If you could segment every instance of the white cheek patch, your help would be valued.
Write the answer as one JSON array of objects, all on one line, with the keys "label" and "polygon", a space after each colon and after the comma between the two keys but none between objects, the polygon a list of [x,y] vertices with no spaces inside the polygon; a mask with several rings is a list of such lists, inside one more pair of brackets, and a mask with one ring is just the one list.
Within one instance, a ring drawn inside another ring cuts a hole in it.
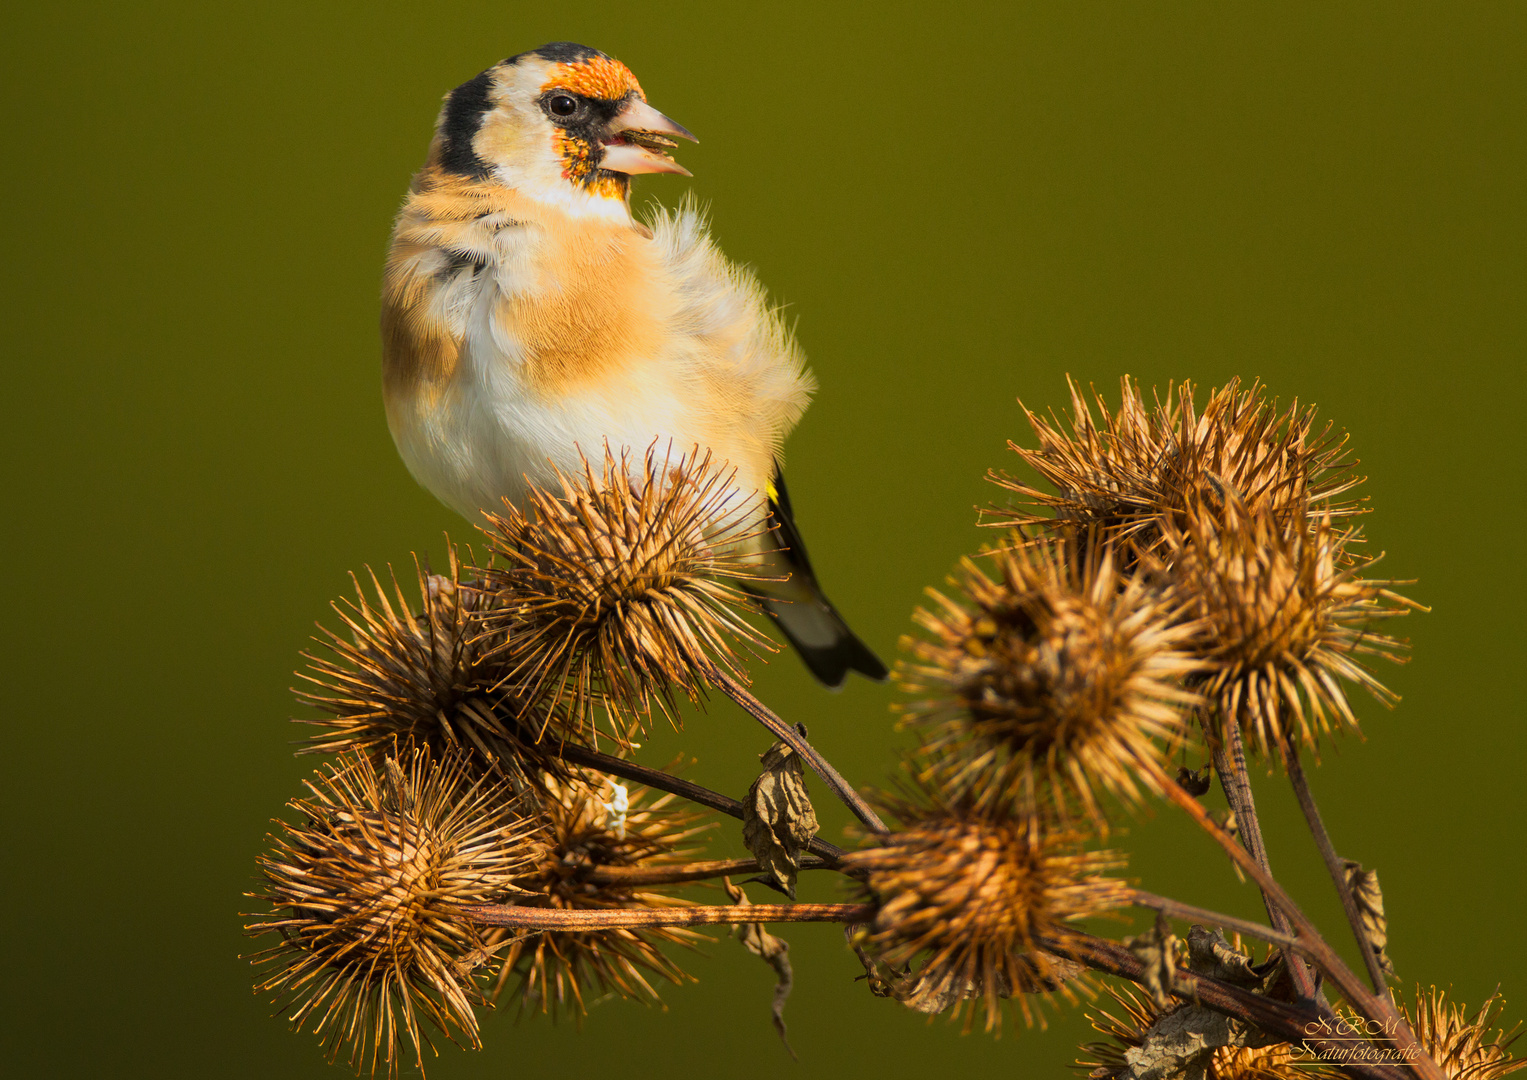
[{"label": "white cheek patch", "polygon": [[626,199],[596,193],[562,176],[559,156],[552,170],[535,169],[516,166],[495,166],[495,180],[540,203],[557,208],[573,219],[592,219],[627,224],[633,220]]}]

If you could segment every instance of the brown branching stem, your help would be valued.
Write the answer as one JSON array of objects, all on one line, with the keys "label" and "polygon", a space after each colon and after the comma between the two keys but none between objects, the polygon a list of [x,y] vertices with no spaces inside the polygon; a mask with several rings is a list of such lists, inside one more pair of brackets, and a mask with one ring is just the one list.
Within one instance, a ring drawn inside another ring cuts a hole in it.
[{"label": "brown branching stem", "polygon": [[675,927],[702,925],[793,922],[865,922],[874,916],[874,906],[865,904],[796,904],[701,905],[669,908],[567,909],[541,908],[512,905],[476,905],[459,909],[465,917],[479,926],[495,926],[544,931],[581,931],[630,928]]},{"label": "brown branching stem", "polygon": [[1382,995],[1387,985],[1378,954],[1367,934],[1341,858],[1337,854],[1325,827],[1303,769],[1297,744],[1285,747],[1284,758],[1290,782],[1317,847],[1340,897],[1343,908],[1363,957],[1368,975],[1374,990]]},{"label": "brown branching stem", "polygon": [[[1271,868],[1250,782],[1239,724],[1226,721],[1223,739],[1217,740],[1213,753],[1214,767],[1235,818],[1239,833],[1248,851],[1266,873],[1271,876]],[[1294,958],[1289,964],[1289,972],[1298,993],[1305,998],[1315,998],[1316,986],[1308,966]],[[1263,901],[1274,929],[1286,934],[1291,929],[1288,917],[1263,889]]]},{"label": "brown branching stem", "polygon": [[[1371,996],[1269,873],[1254,808],[1239,798],[1246,775],[1243,756],[1240,768],[1215,762],[1245,836],[1255,835],[1260,859],[1213,822],[1199,802],[1164,774],[1158,777],[1165,792],[1203,828],[1262,890],[1274,922],[1283,921],[1292,929],[1269,927],[1138,890],[1133,901],[1165,915],[1215,925],[1305,954],[1340,990],[1360,1015],[1389,1026],[1397,1046],[1416,1055],[1408,1066],[1421,1080],[1447,1080],[1438,1067],[1421,1049],[1388,998]],[[568,930],[758,922],[862,922],[874,917],[872,905],[789,904],[574,911],[494,905],[468,909],[466,915],[481,925],[513,926],[531,930]],[[1202,976],[1180,972],[1180,987],[1207,1006],[1293,1042],[1334,1050],[1306,1031],[1319,1014],[1315,1003],[1301,1010]],[[671,774],[570,743],[560,750],[564,760],[668,792],[739,819],[743,816],[740,802]],[[861,799],[807,742],[735,681],[723,677],[717,684],[761,723],[798,751],[850,808]],[[591,873],[612,884],[646,885],[692,881],[758,870],[756,860],[718,860],[668,867],[595,869]],[[1056,943],[1054,947],[1099,970],[1141,982],[1145,969],[1130,951],[1107,940],[1088,938],[1087,949]],[[838,868],[843,849],[814,837],[807,846],[821,861],[803,860],[802,868]],[[1368,1080],[1399,1080],[1406,1072],[1398,1067],[1352,1063],[1341,1066],[1350,1075]],[[886,828],[866,805],[865,824],[882,832]]]},{"label": "brown branching stem", "polygon": [[[1241,735],[1237,724],[1225,723],[1224,738],[1213,740],[1213,762],[1215,771],[1235,819],[1240,838],[1252,857],[1270,874],[1271,869],[1250,783]],[[1264,902],[1275,928],[1287,930],[1287,918],[1265,893]]]},{"label": "brown branching stem", "polygon": [[[643,887],[665,884],[676,884],[706,880],[723,876],[764,872],[761,864],[755,859],[727,859],[721,860],[698,861],[671,865],[635,866],[592,866],[580,879],[596,885]],[[836,868],[836,864],[810,855],[801,857],[798,869],[804,870]]]},{"label": "brown branching stem", "polygon": [[[1297,1046],[1305,1045],[1334,1059],[1346,1046],[1319,1036],[1319,1016],[1311,1007],[1288,1004],[1179,967],[1175,973],[1174,990],[1178,996],[1240,1021]],[[1145,983],[1145,964],[1128,949],[1115,942],[1076,932],[1059,941],[1039,940],[1040,946],[1048,951],[1073,958],[1095,970],[1140,983]],[[1368,1063],[1345,1062],[1339,1067],[1349,1075],[1364,1080],[1405,1080],[1407,1073],[1403,1067]]]},{"label": "brown branching stem", "polygon": [[707,678],[780,740],[790,746],[862,823],[876,833],[885,834],[890,831],[877,814],[840,774],[806,739],[794,726],[786,723],[734,678],[712,662],[706,672]]},{"label": "brown branching stem", "polygon": [[[538,931],[567,932],[750,923],[810,922],[865,923],[874,917],[874,906],[866,904],[746,904],[658,908],[587,910],[537,908],[513,905],[479,905],[462,908],[462,914],[475,924]],[[1318,1036],[1317,1014],[1308,1007],[1301,1009],[1183,969],[1176,970],[1173,989],[1175,994],[1297,1045],[1308,1044],[1312,1049],[1335,1052],[1343,1048]],[[1084,934],[1068,934],[1064,940],[1039,940],[1038,945],[1056,954],[1069,956],[1096,970],[1138,982],[1145,980],[1144,965],[1132,952],[1116,943]],[[1361,1080],[1402,1080],[1404,1074],[1399,1068],[1350,1062],[1341,1068]],[[1210,922],[1219,918],[1214,913],[1183,909]],[[1274,933],[1269,928],[1247,925],[1257,931]]]},{"label": "brown branching stem", "polygon": [[1384,1025],[1398,1048],[1416,1056],[1407,1063],[1421,1080],[1447,1080],[1441,1069],[1419,1046],[1413,1034],[1387,994],[1374,995],[1325,941],[1308,918],[1280,885],[1251,856],[1244,847],[1215,823],[1195,798],[1164,773],[1158,771],[1157,780],[1165,794],[1214,839],[1237,865],[1287,914],[1303,951],[1323,974],[1334,983],[1354,1009],[1366,1019]]},{"label": "brown branching stem", "polygon": [[[663,771],[567,742],[560,747],[559,754],[563,760],[682,797],[697,804],[738,819],[743,820],[743,807],[739,801]],[[808,851],[836,866],[844,855],[843,849],[814,836],[806,845]]]},{"label": "brown branching stem", "polygon": [[1140,890],[1134,890],[1130,898],[1135,905],[1159,912],[1169,917],[1216,926],[1280,946],[1285,950],[1301,948],[1300,942],[1294,935],[1276,930],[1258,923],[1191,905]]}]

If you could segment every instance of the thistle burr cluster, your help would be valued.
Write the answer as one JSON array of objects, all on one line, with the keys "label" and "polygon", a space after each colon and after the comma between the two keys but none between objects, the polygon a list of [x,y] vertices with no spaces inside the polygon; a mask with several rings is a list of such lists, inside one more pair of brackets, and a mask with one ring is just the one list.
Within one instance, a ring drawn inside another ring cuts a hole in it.
[{"label": "thistle burr cluster", "polygon": [[394,578],[390,594],[370,571],[371,595],[357,582],[357,598],[333,605],[350,636],[324,628],[320,652],[311,654],[299,699],[320,711],[312,751],[382,753],[395,742],[476,751],[469,759],[532,782],[561,770],[558,746],[568,743],[624,749],[657,704],[671,712],[676,692],[696,698],[712,664],[734,671],[736,644],[760,646],[764,640],[735,610],[744,601],[737,584],[751,577],[745,546],[755,535],[736,499],[728,500],[728,477],[704,458],[669,466],[651,453],[642,463],[606,454],[601,471],[563,478],[559,494],[532,488],[524,512],[509,507],[484,530],[491,559],[481,567],[464,567],[453,546],[447,574],[417,573],[419,606],[416,612]]},{"label": "thistle burr cluster", "polygon": [[[1150,1042],[1152,1032],[1170,1012],[1187,1008],[1178,1002],[1164,1008],[1149,996],[1133,986],[1109,986],[1107,1002],[1087,1010],[1088,1021],[1105,1039],[1080,1046],[1083,1055],[1074,1063],[1077,1071],[1092,1080],[1125,1080],[1134,1075],[1143,1052]],[[1312,1059],[1297,1044],[1285,1041],[1259,1046],[1224,1046],[1208,1048],[1200,1063],[1204,1080],[1334,1080],[1340,1074],[1334,1067]]]},{"label": "thistle burr cluster", "polygon": [[1400,1003],[1405,1016],[1421,1044],[1442,1069],[1449,1080],[1496,1080],[1527,1066],[1527,1059],[1516,1059],[1509,1050],[1522,1034],[1521,1023],[1505,1030],[1498,1022],[1504,1004],[1497,991],[1473,1012],[1436,987],[1424,991],[1417,984],[1412,1001]]},{"label": "thistle burr cluster", "polygon": [[[625,908],[681,906],[686,902],[661,886],[631,884],[619,871],[676,864],[693,855],[710,824],[707,816],[684,808],[674,796],[639,791],[634,797],[622,786],[580,770],[568,779],[551,784],[540,825],[548,855],[518,885],[533,893],[536,905],[569,910],[609,910]],[[660,947],[664,943],[690,946],[706,938],[681,926],[529,935],[494,932],[508,941],[492,996],[497,999],[512,977],[519,979],[515,994],[521,1009],[555,1014],[586,1011],[589,990],[652,1002],[660,998],[648,975],[679,984],[688,976]]]},{"label": "thistle burr cluster", "polygon": [[473,1047],[480,1045],[475,1007],[492,1003],[517,978],[521,1005],[550,1012],[584,1009],[589,988],[655,1001],[649,976],[679,982],[684,972],[659,946],[698,940],[686,928],[598,928],[554,935],[491,927],[472,920],[471,908],[508,902],[525,909],[649,910],[685,905],[662,881],[636,887],[607,879],[613,871],[660,867],[682,858],[705,827],[704,816],[568,762],[572,747],[595,753],[601,740],[622,755],[655,703],[671,714],[676,695],[698,697],[712,664],[736,674],[734,645],[763,642],[735,610],[752,532],[724,473],[706,459],[620,458],[607,454],[600,469],[564,479],[558,494],[535,489],[524,511],[508,509],[485,529],[490,560],[480,568],[464,565],[453,546],[446,574],[418,572],[414,603],[394,578],[388,589],[375,574],[336,610],[346,633],[325,629],[297,697],[318,712],[306,750],[339,755],[308,782],[312,797],[290,803],[301,823],[286,824],[261,863],[263,910],[250,931],[279,933],[281,940],[255,956],[275,968],[256,988],[276,998],[297,1026],[314,1026],[332,1057],[345,1050],[357,1070],[397,1072],[407,1052],[421,1068],[433,1029]]},{"label": "thistle burr cluster", "polygon": [[906,641],[909,658],[899,672],[910,699],[902,711],[924,739],[919,772],[952,796],[988,810],[1017,799],[1030,812],[1050,806],[1062,814],[1079,809],[1101,824],[1099,790],[1135,803],[1156,787],[1154,776],[1165,753],[1184,739],[1183,708],[1198,699],[1180,684],[1197,664],[1185,647],[1196,627],[1181,618],[1180,605],[1138,576],[1119,573],[1114,548],[1099,544],[1095,533],[1017,545],[994,552],[981,562],[963,561],[954,580],[959,600],[929,589],[936,606],[914,614],[928,637]]},{"label": "thistle burr cluster", "polygon": [[[1447,1080],[1498,1080],[1527,1066],[1527,1060],[1514,1058],[1509,1049],[1521,1033],[1520,1025],[1508,1031],[1497,1026],[1503,1004],[1497,993],[1472,1012],[1441,989],[1416,986],[1410,1000],[1395,998],[1400,1013],[1416,1035],[1420,1048],[1439,1066]],[[1164,1008],[1136,989],[1126,986],[1109,988],[1109,1003],[1088,1010],[1088,1020],[1105,1039],[1084,1045],[1075,1069],[1092,1080],[1120,1080],[1131,1076],[1152,1031],[1170,1011],[1187,1007],[1177,1003]],[[1271,1041],[1263,1044],[1212,1048],[1202,1056],[1205,1080],[1332,1080],[1340,1074],[1335,1064],[1318,1059],[1307,1042]],[[1323,1025],[1358,1048],[1355,1036],[1367,1027],[1360,1018],[1345,1015]]]},{"label": "thistle burr cluster", "polygon": [[[915,994],[953,1007],[969,1029],[979,1008],[984,1008],[988,1031],[1000,1024],[1001,1000],[1017,994],[1026,1019],[1031,1019],[1026,995],[1056,985],[1060,972],[1074,972],[1064,961],[1073,923],[1129,904],[1129,889],[1106,873],[1123,865],[1115,853],[1083,850],[1077,836],[1044,830],[1036,816],[1003,816],[971,809],[968,801],[942,806],[927,797],[898,805],[901,829],[846,857],[845,866],[863,879],[862,894],[876,905],[875,917],[859,936],[860,944],[873,950],[879,961],[914,975]],[[909,969],[914,960],[921,964],[914,974]]]},{"label": "thistle burr cluster", "polygon": [[350,1063],[358,1069],[398,1071],[401,1036],[412,1044],[414,1061],[421,1064],[431,1028],[475,1047],[481,1044],[473,1006],[482,996],[475,972],[490,956],[478,931],[458,916],[459,906],[495,900],[542,861],[543,850],[530,819],[502,783],[471,779],[461,755],[436,758],[420,747],[400,759],[386,758],[381,768],[361,754],[347,753],[308,781],[309,796],[289,804],[301,817],[260,861],[265,885],[259,896],[272,906],[252,929],[278,932],[281,941],[255,957],[273,968],[256,989],[278,995],[298,1029],[311,1023],[332,1055],[350,1043]]},{"label": "thistle burr cluster", "polygon": [[708,455],[668,470],[665,457],[649,451],[643,467],[607,454],[600,474],[586,463],[582,477],[563,477],[559,492],[531,488],[521,509],[506,505],[503,515],[490,515],[489,544],[499,561],[484,570],[484,627],[505,638],[504,680],[526,685],[535,699],[554,687],[575,728],[585,731],[590,710],[601,705],[610,714],[617,738],[622,740],[649,720],[655,707],[672,718],[678,693],[695,700],[707,684],[706,673],[714,663],[736,675],[734,642],[757,648],[766,642],[736,610],[745,598],[740,585],[759,577],[749,557],[750,541],[757,541],[756,500],[735,493],[733,472],[712,467]]},{"label": "thistle burr cluster", "polygon": [[306,748],[316,752],[354,752],[376,758],[402,746],[427,746],[436,756],[453,751],[475,751],[465,758],[469,767],[480,766],[525,783],[558,765],[549,745],[578,735],[564,704],[551,695],[533,696],[507,675],[505,635],[486,633],[477,614],[485,599],[481,589],[462,579],[461,565],[453,547],[447,574],[428,574],[416,566],[418,609],[413,611],[401,585],[393,577],[391,594],[369,570],[370,593],[356,579],[356,598],[333,605],[349,636],[321,627],[320,651],[308,654],[309,669],[298,673],[307,685],[296,692],[299,699],[322,715],[303,722],[319,729]]},{"label": "thistle burr cluster", "polygon": [[1121,857],[1088,847],[1107,837],[1117,812],[1138,812],[1155,795],[1185,796],[1170,767],[1244,735],[1254,750],[1277,760],[1356,720],[1342,683],[1361,685],[1387,705],[1394,700],[1362,660],[1397,657],[1401,644],[1372,630],[1373,623],[1413,608],[1385,582],[1365,577],[1374,560],[1355,553],[1361,535],[1348,522],[1361,510],[1345,438],[1315,424],[1313,409],[1278,410],[1258,386],[1214,391],[1200,411],[1189,383],[1148,408],[1138,386],[1125,379],[1117,411],[1097,396],[1094,410],[1073,383],[1069,423],[1028,414],[1040,447],[1014,449],[1055,491],[995,473],[992,479],[1024,502],[990,510],[985,524],[1004,530],[988,551],[960,563],[947,591],[928,590],[933,603],[913,616],[923,633],[904,640],[902,724],[918,738],[905,763],[907,798],[883,800],[911,831],[941,830],[945,840],[920,863],[900,832],[865,858],[901,872],[867,879],[881,912],[863,940],[900,965],[919,953],[922,966],[907,973],[921,980],[961,979],[987,1007],[987,1027],[998,1024],[997,1000],[1016,984],[1012,958],[1040,955],[1036,941],[1013,942],[1009,924],[980,919],[975,898],[1001,877],[994,854],[968,860],[969,882],[939,886],[961,915],[931,906],[909,881],[949,879],[956,836],[1025,836],[1037,849],[1066,851],[1092,900],[1072,910],[1039,887],[1015,890],[1007,908],[1051,926],[1049,949],[1065,954],[1064,921],[1131,905],[1140,895],[1088,873],[1093,865],[1119,866]]},{"label": "thistle burr cluster", "polygon": [[1365,662],[1365,657],[1401,662],[1403,643],[1371,629],[1376,623],[1405,614],[1417,606],[1390,589],[1397,582],[1363,577],[1377,560],[1353,555],[1354,530],[1339,531],[1328,514],[1281,523],[1269,510],[1256,511],[1228,496],[1219,507],[1198,499],[1190,502],[1182,527],[1166,527],[1167,569],[1176,581],[1191,583],[1190,611],[1202,621],[1198,650],[1204,666],[1198,685],[1207,702],[1211,738],[1219,739],[1231,724],[1263,755],[1278,760],[1302,746],[1316,749],[1322,736],[1359,727],[1348,700],[1344,684],[1361,687],[1387,707],[1398,701]]},{"label": "thistle burr cluster", "polygon": [[[1106,1041],[1087,1045],[1078,1066],[1094,1080],[1284,1080],[1340,1072],[1367,1080],[1496,1080],[1519,1068],[1495,998],[1473,1014],[1435,991],[1400,1004],[1388,992],[1393,943],[1376,872],[1338,855],[1306,782],[1301,756],[1359,725],[1350,686],[1394,705],[1369,662],[1403,659],[1403,643],[1375,628],[1418,607],[1372,571],[1346,439],[1298,404],[1280,410],[1259,385],[1228,384],[1199,407],[1192,384],[1171,388],[1153,404],[1126,378],[1117,410],[1073,387],[1067,419],[1027,414],[1039,446],[1015,451],[1053,490],[993,473],[1015,503],[987,511],[988,543],[916,612],[897,672],[899,724],[913,739],[888,787],[867,797],[749,690],[744,661],[768,646],[751,609],[767,517],[727,467],[699,454],[611,454],[485,519],[486,558],[453,548],[444,574],[416,568],[417,596],[370,572],[308,660],[299,699],[316,711],[305,751],[330,754],[263,857],[252,934],[269,933],[258,990],[360,1072],[423,1068],[434,1035],[480,1047],[479,1010],[512,1000],[518,1013],[581,1017],[597,997],[657,1002],[660,984],[689,980],[677,954],[705,939],[698,926],[725,925],[776,974],[772,1019],[782,1038],[793,975],[786,941],[762,929],[769,922],[841,922],[873,994],[998,1032],[1008,1011],[1043,1024],[1042,1002],[1093,997],[1103,976],[1112,1001],[1091,1016]],[[1121,821],[1140,820],[1163,799],[1188,813],[1261,892],[1268,924],[1144,891],[1124,876]],[[719,690],[777,738],[744,801],[636,761],[639,735]],[[1286,773],[1364,957],[1368,981],[1350,969],[1273,876],[1250,788],[1247,751]],[[751,903],[729,876],[748,874],[793,900],[807,870],[841,874],[844,902]],[[807,776],[813,772],[863,824],[850,851],[818,836]],[[1394,1049],[1399,1064],[1352,1056],[1316,1033],[1344,1022],[1368,1050]],[[753,857],[714,857],[715,811],[742,820],[732,835]],[[1152,928],[1117,940],[1099,933],[1137,907],[1154,913]],[[1270,950],[1259,962],[1207,926],[1263,940]],[[1202,806],[1213,776],[1230,806],[1222,817]],[[687,893],[718,878],[731,904]]]},{"label": "thistle burr cluster", "polygon": [[1209,743],[1218,745],[1233,734],[1276,762],[1300,746],[1316,748],[1322,737],[1359,726],[1343,684],[1359,685],[1386,706],[1397,701],[1367,664],[1371,659],[1402,661],[1404,644],[1371,628],[1419,606],[1394,591],[1397,582],[1367,576],[1378,559],[1362,554],[1362,532],[1353,520],[1367,509],[1352,493],[1360,483],[1344,436],[1316,422],[1315,410],[1293,404],[1281,412],[1258,384],[1243,389],[1237,380],[1214,392],[1200,411],[1190,382],[1147,407],[1139,387],[1126,377],[1116,412],[1097,394],[1092,404],[1071,384],[1072,412],[1066,421],[1025,412],[1040,444],[1034,450],[1013,445],[1021,460],[1057,489],[1051,493],[999,472],[991,478],[1019,501],[989,510],[987,524],[1015,530],[1020,543],[1044,544],[1054,537],[1091,536],[1178,612],[1174,623],[1195,628],[1183,649],[1197,668],[1184,685],[1204,698],[1197,715]]},{"label": "thistle burr cluster", "polygon": [[1149,551],[1160,541],[1161,525],[1181,516],[1195,497],[1217,498],[1229,493],[1248,506],[1265,509],[1280,521],[1322,511],[1340,519],[1363,512],[1363,505],[1349,495],[1360,483],[1345,437],[1328,424],[1317,427],[1316,410],[1293,403],[1281,413],[1258,383],[1243,389],[1238,378],[1212,394],[1202,409],[1197,408],[1193,383],[1185,381],[1148,405],[1138,385],[1126,376],[1120,383],[1120,405],[1114,411],[1100,393],[1090,402],[1074,381],[1069,381],[1072,412],[1065,420],[1023,410],[1040,445],[1032,449],[1009,443],[1021,461],[1055,489],[1048,491],[996,470],[989,479],[1020,498],[1016,505],[994,509],[991,515],[1002,525],[1064,530],[1092,524],[1131,541],[1133,547]]}]

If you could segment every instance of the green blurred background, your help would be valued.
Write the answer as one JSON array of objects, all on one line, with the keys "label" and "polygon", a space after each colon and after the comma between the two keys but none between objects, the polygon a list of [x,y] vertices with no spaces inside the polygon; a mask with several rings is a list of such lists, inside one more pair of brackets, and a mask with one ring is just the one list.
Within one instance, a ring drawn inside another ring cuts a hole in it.
[{"label": "green blurred background", "polygon": [[[860,631],[889,657],[921,593],[978,543],[971,507],[994,496],[982,472],[1012,462],[1004,441],[1025,436],[1016,404],[1059,405],[1067,372],[1115,393],[1116,380],[1261,378],[1347,428],[1370,476],[1370,538],[1434,612],[1408,620],[1416,661],[1385,674],[1406,699],[1396,713],[1361,704],[1371,743],[1348,740],[1314,777],[1340,848],[1382,872],[1398,970],[1479,1002],[1498,983],[1527,1016],[1522,938],[1523,704],[1522,362],[1527,339],[1527,5],[1511,4],[594,5],[189,3],[176,1],[13,9],[5,56],[8,351],[5,522],[8,587],[4,1071],[15,1077],[339,1077],[252,994],[239,918],[266,826],[314,763],[294,761],[290,670],[351,569],[433,556],[468,529],[413,483],[390,446],[378,394],[377,291],[387,230],[444,92],[504,56],[558,38],[592,43],[631,64],[654,102],[704,138],[680,154],[697,178],[643,180],[636,198],[673,204],[688,189],[713,208],[716,235],[788,305],[822,387],[789,447],[792,491],[822,579]],[[700,983],[666,991],[667,1011],[612,1001],[578,1027],[489,1016],[481,1055],[446,1049],[431,1076],[1059,1075],[1084,1027],[1074,1010],[1042,1032],[966,1037],[867,995],[834,927],[789,930],[798,982],[787,1016],[800,1063],[792,1066],[768,1025],[769,972],[724,939],[690,964]],[[849,777],[874,783],[894,761],[887,689],[858,682],[830,697],[785,655],[757,672],[762,696],[812,733]],[[1145,887],[1248,914],[1259,905],[1204,842],[1165,809],[1126,838]],[[767,741],[730,706],[651,738],[646,760],[695,753],[694,778],[740,793]],[[1262,784],[1274,864],[1335,939],[1341,923],[1286,795]],[[846,815],[823,805],[826,835],[840,837]]]}]

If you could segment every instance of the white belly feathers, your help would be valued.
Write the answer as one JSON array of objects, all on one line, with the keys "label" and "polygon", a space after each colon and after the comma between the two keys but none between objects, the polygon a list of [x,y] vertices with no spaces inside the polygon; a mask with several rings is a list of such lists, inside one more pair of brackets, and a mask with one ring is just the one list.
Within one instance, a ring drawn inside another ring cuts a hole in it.
[{"label": "white belly feathers", "polygon": [[714,248],[696,211],[688,209],[658,216],[651,241],[665,306],[672,312],[657,343],[582,384],[564,384],[552,392],[529,376],[530,357],[507,317],[505,300],[545,286],[547,275],[537,263],[547,246],[513,224],[499,230],[473,253],[486,264],[462,267],[437,286],[429,305],[460,343],[459,360],[442,393],[391,414],[393,434],[408,468],[422,485],[469,520],[522,498],[526,482],[550,485],[555,470],[579,472],[585,457],[599,469],[607,446],[640,468],[649,450],[677,459],[708,451],[737,470],[738,493],[761,491],[769,481],[779,444],[805,407],[811,388],[797,347],[751,276],[731,266]]}]

